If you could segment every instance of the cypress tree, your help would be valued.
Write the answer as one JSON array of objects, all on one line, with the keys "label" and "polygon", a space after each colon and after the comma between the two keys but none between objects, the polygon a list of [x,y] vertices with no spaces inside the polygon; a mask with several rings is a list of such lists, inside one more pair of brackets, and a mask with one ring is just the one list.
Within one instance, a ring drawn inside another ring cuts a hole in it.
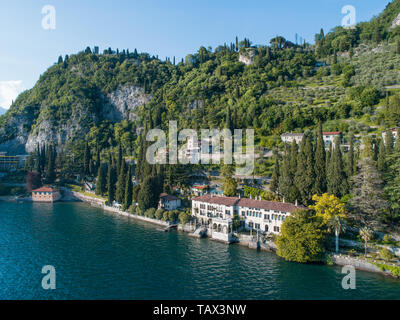
[{"label": "cypress tree", "polygon": [[304,154],[306,162],[306,174],[304,178],[303,187],[304,191],[307,196],[307,204],[309,204],[312,199],[313,193],[313,189],[315,177],[314,158],[313,145],[312,147],[311,137],[306,137],[305,139],[304,150]]},{"label": "cypress tree", "polygon": [[109,157],[108,171],[107,178],[108,202],[111,206],[112,203],[115,199],[115,186],[116,178],[115,167],[112,160],[111,159],[111,154]]},{"label": "cypress tree", "polygon": [[275,193],[278,191],[279,175],[279,169],[280,171],[279,164],[279,156],[277,151],[275,149],[275,163],[274,168],[269,187],[270,191]]},{"label": "cypress tree", "polygon": [[296,187],[299,192],[300,198],[301,203],[305,205],[308,203],[308,193],[306,189],[305,188],[305,184],[307,172],[307,164],[305,152],[305,146],[306,138],[304,137],[300,145],[300,149],[297,156],[297,165],[296,172],[294,178],[294,183]]},{"label": "cypress tree", "polygon": [[132,174],[131,166],[129,166],[128,171],[126,177],[125,188],[125,192],[123,209],[126,210],[131,206],[132,202],[133,191]]},{"label": "cypress tree", "polygon": [[392,155],[394,142],[392,131],[389,129],[388,129],[385,134],[385,142],[386,154],[388,157],[391,153]]},{"label": "cypress tree", "polygon": [[119,175],[120,173],[122,161],[123,160],[122,149],[120,142],[118,146],[118,150],[117,167],[117,174]]},{"label": "cypress tree", "polygon": [[293,180],[292,175],[290,169],[290,148],[287,144],[285,147],[285,155],[283,156],[282,167],[280,168],[279,181],[279,193],[285,196],[286,200],[291,201],[289,200],[288,200],[290,193],[290,188],[293,184]]},{"label": "cypress tree", "polygon": [[123,160],[121,164],[120,174],[119,175],[117,183],[116,194],[116,199],[118,203],[122,204],[124,201],[125,194],[126,174],[126,164],[124,160]]},{"label": "cypress tree", "polygon": [[316,147],[315,154],[315,179],[314,188],[313,192],[316,194],[321,195],[326,192],[326,155],[324,143],[323,138],[322,128],[322,124],[320,120],[318,130]]},{"label": "cypress tree", "polygon": [[104,171],[104,167],[101,163],[98,168],[98,172],[96,182],[96,195],[104,195],[106,191],[106,176]]},{"label": "cypress tree", "polygon": [[84,175],[88,175],[90,172],[90,162],[91,158],[90,151],[88,144],[88,143],[86,140],[84,151],[84,162],[83,166],[84,170],[83,170]]},{"label": "cypress tree", "polygon": [[95,169],[98,173],[98,170],[101,164],[100,155],[100,148],[98,144],[97,143],[96,152],[96,162]]},{"label": "cypress tree", "polygon": [[386,153],[385,146],[382,139],[381,138],[379,145],[379,150],[377,162],[377,167],[380,172],[383,173],[386,171]]},{"label": "cypress tree", "polygon": [[354,152],[354,138],[352,133],[351,133],[349,138],[350,140],[349,152],[347,158],[347,175],[348,177],[352,177],[355,173],[355,169]]},{"label": "cypress tree", "polygon": [[292,177],[296,174],[297,168],[297,163],[298,151],[299,149],[295,139],[293,141],[291,145],[290,156],[290,169]]},{"label": "cypress tree", "polygon": [[54,183],[56,177],[55,170],[55,157],[53,149],[54,148],[50,146],[47,151],[47,158],[46,179],[47,183],[51,184]]},{"label": "cypress tree", "polygon": [[335,145],[332,152],[331,160],[329,166],[329,173],[327,178],[327,182],[328,192],[340,198],[341,197],[348,193],[348,189],[347,178],[344,171],[343,164],[342,155],[340,147],[340,142],[338,137],[335,142]]}]

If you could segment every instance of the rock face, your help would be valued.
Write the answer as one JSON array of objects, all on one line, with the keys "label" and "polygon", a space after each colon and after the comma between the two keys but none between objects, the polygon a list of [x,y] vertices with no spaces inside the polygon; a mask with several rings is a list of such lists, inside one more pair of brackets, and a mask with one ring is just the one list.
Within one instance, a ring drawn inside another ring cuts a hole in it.
[{"label": "rock face", "polygon": [[395,28],[399,26],[400,26],[400,12],[399,15],[396,17],[392,23],[391,27],[388,29],[390,30]]},{"label": "rock face", "polygon": [[0,151],[5,151],[11,154],[24,154],[36,150],[37,144],[42,145],[50,143],[57,145],[59,149],[63,147],[67,141],[73,140],[85,136],[93,125],[103,119],[107,119],[114,123],[119,122],[125,119],[137,121],[138,117],[135,111],[138,107],[151,101],[152,96],[144,93],[143,89],[139,87],[129,85],[121,87],[102,98],[102,103],[99,110],[95,113],[90,111],[83,105],[74,105],[73,111],[68,120],[61,123],[56,120],[45,116],[46,112],[42,112],[44,107],[25,107],[23,113],[12,115],[4,127],[0,127]]},{"label": "rock face", "polygon": [[152,98],[151,95],[145,94],[143,89],[139,87],[133,86],[124,86],[119,88],[113,92],[107,95],[107,102],[103,105],[102,112],[102,116],[107,119],[113,122],[118,122],[124,119],[132,120],[136,120],[139,118],[135,112],[138,107],[151,101]]},{"label": "rock face", "polygon": [[252,48],[248,48],[245,52],[241,53],[240,52],[239,58],[239,62],[241,62],[245,64],[245,65],[249,65],[253,64],[254,60],[254,57],[256,54],[255,50]]}]

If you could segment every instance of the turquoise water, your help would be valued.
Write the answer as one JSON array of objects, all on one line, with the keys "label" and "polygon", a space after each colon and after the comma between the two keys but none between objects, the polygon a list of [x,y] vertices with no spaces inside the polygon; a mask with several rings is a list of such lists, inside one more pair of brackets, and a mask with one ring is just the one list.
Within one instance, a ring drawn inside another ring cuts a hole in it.
[{"label": "turquoise water", "polygon": [[[229,246],[205,239],[194,239],[183,233],[176,232],[164,233],[155,226],[93,208],[84,203],[66,203],[44,204],[0,202],[0,299],[400,299],[400,281],[375,274],[357,271],[357,289],[344,291],[341,286],[342,275],[340,268],[317,265],[305,265],[287,262],[271,253],[259,252],[235,245]],[[41,271],[44,265],[53,265],[56,270],[56,290],[43,290],[41,284],[43,275]]]}]

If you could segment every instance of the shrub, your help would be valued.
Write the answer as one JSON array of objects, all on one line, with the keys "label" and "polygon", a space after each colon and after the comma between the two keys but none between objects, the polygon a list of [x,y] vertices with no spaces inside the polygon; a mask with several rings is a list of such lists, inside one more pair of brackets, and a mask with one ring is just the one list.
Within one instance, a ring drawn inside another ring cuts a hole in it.
[{"label": "shrub", "polygon": [[161,220],[163,217],[163,213],[165,212],[161,209],[158,209],[155,213],[155,215],[154,215],[156,219]]},{"label": "shrub", "polygon": [[149,218],[154,218],[155,216],[156,209],[154,208],[150,208],[145,211],[145,216]]},{"label": "shrub", "polygon": [[394,242],[392,237],[390,235],[386,234],[383,238],[383,241],[381,241],[385,244],[393,244],[393,242]]},{"label": "shrub", "polygon": [[395,256],[389,249],[385,248],[384,248],[380,250],[379,254],[380,256],[383,260],[388,261],[392,260]]}]

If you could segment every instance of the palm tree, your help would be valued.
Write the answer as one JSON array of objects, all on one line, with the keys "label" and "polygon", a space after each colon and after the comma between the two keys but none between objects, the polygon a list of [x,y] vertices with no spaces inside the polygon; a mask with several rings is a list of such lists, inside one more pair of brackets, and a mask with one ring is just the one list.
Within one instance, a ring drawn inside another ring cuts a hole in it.
[{"label": "palm tree", "polygon": [[363,240],[364,240],[365,244],[365,257],[367,254],[367,245],[368,241],[370,241],[373,235],[373,231],[367,227],[365,227],[360,229],[360,235]]},{"label": "palm tree", "polygon": [[330,230],[334,230],[335,234],[335,245],[336,253],[340,252],[339,251],[339,237],[340,233],[345,232],[346,228],[347,227],[345,221],[338,215],[336,215],[330,219],[327,223],[328,227]]}]

